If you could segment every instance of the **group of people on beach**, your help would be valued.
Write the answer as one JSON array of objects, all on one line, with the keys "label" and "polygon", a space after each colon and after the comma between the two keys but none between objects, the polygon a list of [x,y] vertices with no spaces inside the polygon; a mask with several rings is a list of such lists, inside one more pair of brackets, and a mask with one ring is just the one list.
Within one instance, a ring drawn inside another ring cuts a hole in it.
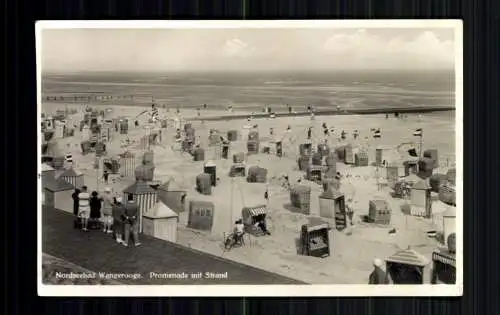
[{"label": "group of people on beach", "polygon": [[96,191],[88,192],[88,188],[84,186],[80,189],[76,188],[72,195],[73,203],[73,213],[75,217],[74,228],[78,228],[85,232],[89,232],[90,224],[94,227],[102,227],[102,232],[108,234],[113,234],[114,239],[120,244],[124,246],[128,246],[130,237],[132,235],[135,247],[140,245],[138,234],[139,227],[138,217],[139,207],[132,195],[128,195],[128,200],[123,202],[122,197],[113,195],[111,188],[106,187],[102,196]]}]

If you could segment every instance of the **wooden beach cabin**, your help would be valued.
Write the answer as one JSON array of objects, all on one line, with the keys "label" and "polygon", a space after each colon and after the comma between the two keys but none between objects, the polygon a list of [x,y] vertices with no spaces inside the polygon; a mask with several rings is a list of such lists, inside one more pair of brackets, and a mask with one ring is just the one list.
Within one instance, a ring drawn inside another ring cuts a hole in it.
[{"label": "wooden beach cabin", "polygon": [[369,221],[377,224],[388,225],[390,224],[391,220],[392,211],[387,201],[385,200],[370,200],[368,207],[368,217]]},{"label": "wooden beach cabin", "polygon": [[268,210],[266,205],[255,205],[257,206],[245,207],[242,210],[242,220],[245,227],[245,232],[246,232],[254,236],[261,236],[265,235],[264,231],[256,225],[257,223],[263,220],[265,221]]},{"label": "wooden beach cabin", "polygon": [[415,216],[419,216],[423,217],[430,218],[432,213],[432,204],[431,193],[432,189],[428,180],[421,180],[414,184],[411,189],[411,195],[410,199],[411,209],[411,215]]},{"label": "wooden beach cabin", "polygon": [[43,183],[44,193],[44,205],[50,208],[53,208],[68,212],[69,213],[73,213],[73,202],[72,195],[74,191],[74,186],[69,183],[61,178],[55,179],[51,179],[47,178]]},{"label": "wooden beach cabin", "polygon": [[442,213],[443,227],[443,233],[445,245],[448,246],[448,240],[449,236],[455,233],[456,233],[456,208],[450,206],[449,208]]},{"label": "wooden beach cabin", "polygon": [[308,215],[310,214],[311,192],[311,187],[304,185],[300,185],[296,184],[298,185],[293,186],[290,192],[290,199],[291,205],[301,213]]},{"label": "wooden beach cabin", "polygon": [[120,168],[119,172],[122,177],[130,178],[134,177],[135,173],[136,163],[136,158],[135,154],[134,154],[129,151],[125,151],[124,153],[119,156],[119,160]]},{"label": "wooden beach cabin", "polygon": [[200,230],[211,231],[213,226],[214,218],[214,214],[215,208],[213,202],[191,200],[189,203],[188,224],[186,225],[190,228]]},{"label": "wooden beach cabin", "polygon": [[177,236],[178,214],[167,206],[162,202],[158,200],[149,210],[144,213],[143,218],[143,233],[169,242],[176,243],[177,241]]},{"label": "wooden beach cabin", "polygon": [[143,228],[142,224],[143,220],[142,218],[144,213],[152,207],[157,201],[157,192],[146,182],[141,180],[137,181],[128,187],[123,190],[123,203],[127,202],[129,195],[132,195],[134,200],[136,201],[139,207],[139,230],[142,234]]},{"label": "wooden beach cabin", "polygon": [[323,258],[330,256],[329,224],[319,219],[311,219],[309,223],[302,225],[301,230],[300,237],[300,241],[301,251],[302,255]]},{"label": "wooden beach cabin", "polygon": [[187,191],[180,186],[175,180],[171,180],[158,186],[157,190],[158,200],[162,201],[165,205],[178,214],[185,211],[186,203]]},{"label": "wooden beach cabin", "polygon": [[42,163],[41,166],[41,174],[42,184],[44,180],[53,179],[55,179],[55,169],[46,163]]},{"label": "wooden beach cabin", "polygon": [[328,189],[319,196],[319,202],[320,216],[326,218],[335,218],[335,225],[336,229],[341,230],[345,229],[347,225],[347,218],[345,202],[345,195],[337,190]]},{"label": "wooden beach cabin", "polygon": [[422,284],[430,282],[430,272],[429,268],[430,262],[422,255],[414,250],[409,248],[409,249],[399,251],[385,259],[387,272],[395,285],[402,284]]},{"label": "wooden beach cabin", "polygon": [[78,171],[71,167],[65,171],[59,177],[66,181],[72,185],[76,188],[80,188],[85,185],[84,184],[84,174]]},{"label": "wooden beach cabin", "polygon": [[432,269],[431,284],[456,284],[456,253],[453,251],[442,249],[436,249],[432,254],[432,262],[433,264]]}]

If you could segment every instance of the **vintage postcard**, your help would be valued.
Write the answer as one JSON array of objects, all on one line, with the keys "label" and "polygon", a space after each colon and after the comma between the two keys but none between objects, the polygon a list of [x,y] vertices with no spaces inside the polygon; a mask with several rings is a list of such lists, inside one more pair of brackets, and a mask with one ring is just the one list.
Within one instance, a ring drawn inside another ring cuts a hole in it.
[{"label": "vintage postcard", "polygon": [[38,293],[45,296],[458,296],[463,291],[462,126],[462,21],[454,20],[310,20],[300,21],[44,21],[36,22],[39,128]]}]

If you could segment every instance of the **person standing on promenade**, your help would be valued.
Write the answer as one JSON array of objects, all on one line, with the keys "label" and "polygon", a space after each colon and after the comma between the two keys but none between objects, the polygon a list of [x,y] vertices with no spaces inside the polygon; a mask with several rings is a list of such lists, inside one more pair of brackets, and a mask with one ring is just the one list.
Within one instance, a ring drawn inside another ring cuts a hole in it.
[{"label": "person standing on promenade", "polygon": [[106,187],[104,191],[104,194],[102,198],[103,201],[102,206],[102,210],[103,232],[106,233],[112,233],[112,225],[113,219],[112,212],[112,208],[114,201],[111,192],[112,191],[110,187]]},{"label": "person standing on promenade", "polygon": [[115,198],[115,202],[112,206],[113,227],[114,237],[118,244],[124,244],[122,236],[123,236],[123,224],[124,226],[123,217],[123,210],[122,197],[119,196]]},{"label": "person standing on promenade", "polygon": [[134,241],[136,247],[142,244],[139,241],[138,230],[139,226],[138,225],[138,217],[139,208],[137,203],[133,200],[133,195],[129,194],[128,199],[124,204],[123,209],[123,216],[125,228],[124,241],[123,245],[128,246],[130,234],[132,234]]},{"label": "person standing on promenade", "polygon": [[87,187],[83,186],[80,193],[78,195],[79,205],[79,209],[78,216],[80,217],[81,221],[82,231],[88,231],[88,222],[90,215],[90,205],[89,203],[90,195],[87,191]]}]

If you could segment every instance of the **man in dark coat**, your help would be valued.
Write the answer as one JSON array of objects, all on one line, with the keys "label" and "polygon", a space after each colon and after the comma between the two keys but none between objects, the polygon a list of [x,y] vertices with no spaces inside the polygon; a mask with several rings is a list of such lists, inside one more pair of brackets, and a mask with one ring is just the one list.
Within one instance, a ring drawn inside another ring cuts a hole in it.
[{"label": "man in dark coat", "polygon": [[73,194],[72,193],[73,205],[73,213],[75,217],[74,224],[74,225],[75,230],[78,226],[78,218],[77,218],[79,210],[79,198],[78,196],[81,191],[77,188],[75,188],[75,190]]},{"label": "man in dark coat", "polygon": [[380,259],[376,258],[373,263],[374,269],[370,275],[369,278],[369,284],[380,285],[382,285],[389,284],[389,280],[386,273],[382,268],[382,262]]}]

